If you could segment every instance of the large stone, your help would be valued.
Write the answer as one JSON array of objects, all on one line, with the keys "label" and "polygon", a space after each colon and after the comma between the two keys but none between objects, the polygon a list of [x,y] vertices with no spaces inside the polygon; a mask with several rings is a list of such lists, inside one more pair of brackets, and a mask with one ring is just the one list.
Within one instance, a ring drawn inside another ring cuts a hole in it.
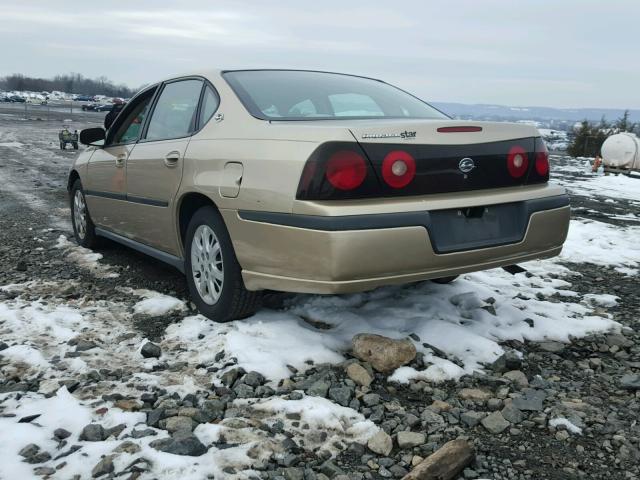
[{"label": "large stone", "polygon": [[178,432],[191,432],[194,427],[193,421],[190,417],[182,416],[175,416],[167,418],[165,421],[165,429],[171,433]]},{"label": "large stone", "polygon": [[426,442],[426,435],[423,433],[407,431],[402,431],[397,433],[397,438],[396,438],[398,446],[402,449],[411,448],[422,445]]},{"label": "large stone", "polygon": [[92,470],[92,477],[95,478],[108,474],[114,471],[113,456],[107,454],[101,461],[96,464]]},{"label": "large stone", "polygon": [[340,405],[344,406],[348,406],[350,401],[352,397],[352,391],[349,387],[343,386],[338,387],[334,387],[329,389],[329,398],[331,399]]},{"label": "large stone", "polygon": [[161,355],[161,348],[157,345],[150,342],[146,342],[141,349],[141,353],[144,358],[159,358]]},{"label": "large stone", "polygon": [[471,411],[467,411],[460,414],[460,420],[466,425],[471,428],[472,428],[479,424],[482,419],[486,416],[486,413],[482,412]]},{"label": "large stone", "polygon": [[306,393],[311,396],[326,397],[331,384],[322,380],[318,380],[309,386]]},{"label": "large stone", "polygon": [[508,350],[502,355],[493,363],[491,367],[495,372],[499,373],[503,373],[507,371],[520,369],[522,362],[521,358],[517,352],[513,350]]},{"label": "large stone", "polygon": [[464,388],[460,390],[459,395],[462,399],[480,403],[484,402],[493,397],[491,393],[487,391],[475,388]]},{"label": "large stone", "polygon": [[89,441],[102,441],[106,439],[107,435],[102,425],[98,424],[89,424],[83,428],[79,438],[80,440]]},{"label": "large stone", "polygon": [[524,420],[524,415],[522,411],[516,407],[512,403],[508,403],[501,411],[503,417],[508,421],[513,424],[518,424]]},{"label": "large stone", "polygon": [[481,420],[481,424],[490,432],[494,434],[498,434],[500,433],[510,426],[510,423],[503,417],[501,412],[497,411],[488,415]]},{"label": "large stone", "polygon": [[370,363],[373,368],[378,371],[384,373],[388,373],[398,368],[411,362],[416,357],[416,349],[412,341],[407,339],[393,339],[379,335],[362,333],[354,336],[352,340],[352,351],[353,355],[363,361]]},{"label": "large stone", "polygon": [[475,454],[472,447],[466,440],[458,439],[447,443],[434,453],[416,465],[413,470],[404,476],[402,480],[451,480],[457,477],[475,458]]},{"label": "large stone", "polygon": [[620,380],[620,384],[624,389],[631,390],[640,390],[640,375],[636,374],[627,374],[622,376]]},{"label": "large stone", "polygon": [[446,427],[446,422],[443,416],[440,415],[427,408],[421,413],[420,417],[426,429],[429,434],[442,430]]},{"label": "large stone", "polygon": [[527,387],[529,384],[528,380],[526,376],[522,371],[518,370],[513,370],[507,372],[503,374],[503,377],[516,384],[522,387]]},{"label": "large stone", "polygon": [[346,371],[347,376],[357,384],[361,386],[369,387],[373,380],[373,378],[367,370],[363,366],[358,363],[352,363],[347,366]]},{"label": "large stone", "polygon": [[380,430],[380,431],[371,437],[368,442],[367,445],[370,450],[379,455],[388,456],[391,451],[393,447],[393,440],[384,430]]},{"label": "large stone", "polygon": [[546,394],[543,390],[529,389],[524,389],[522,394],[517,397],[513,398],[513,405],[520,410],[527,411],[541,411],[543,408],[543,403],[546,398]]},{"label": "large stone", "polygon": [[177,435],[173,437],[165,438],[153,441],[150,444],[151,447],[163,452],[186,456],[200,456],[207,452],[207,448],[194,435],[190,434],[191,435]]}]

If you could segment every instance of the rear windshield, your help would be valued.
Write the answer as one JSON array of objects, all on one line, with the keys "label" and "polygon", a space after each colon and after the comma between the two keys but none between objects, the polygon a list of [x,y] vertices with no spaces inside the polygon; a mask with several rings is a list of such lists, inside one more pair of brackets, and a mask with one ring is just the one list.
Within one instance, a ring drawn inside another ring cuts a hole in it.
[{"label": "rear windshield", "polygon": [[444,114],[417,98],[397,88],[383,82],[371,79],[347,75],[329,73],[302,71],[283,71],[258,70],[254,71],[230,71],[223,74],[244,105],[254,117],[266,120],[307,120],[342,119],[407,118],[436,119],[447,118]]}]

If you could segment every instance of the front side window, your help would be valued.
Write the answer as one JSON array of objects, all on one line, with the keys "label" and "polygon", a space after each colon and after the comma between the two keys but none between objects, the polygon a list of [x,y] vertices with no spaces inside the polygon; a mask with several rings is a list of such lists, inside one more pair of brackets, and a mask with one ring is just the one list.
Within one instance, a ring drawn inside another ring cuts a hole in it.
[{"label": "front side window", "polygon": [[146,136],[146,140],[159,140],[185,137],[195,130],[197,108],[202,87],[202,80],[189,79],[166,84],[157,102],[149,122]]},{"label": "front side window", "polygon": [[134,100],[134,103],[124,113],[124,119],[120,124],[115,126],[115,132],[110,143],[115,144],[123,144],[135,142],[139,137],[144,119],[146,118],[155,89],[155,88],[141,94],[139,98]]},{"label": "front side window", "polygon": [[448,117],[421,100],[399,89],[381,81],[360,77],[330,73],[306,71],[282,70],[225,71],[223,75],[243,104],[252,115],[263,120],[308,120],[366,118],[401,118],[442,119]]}]

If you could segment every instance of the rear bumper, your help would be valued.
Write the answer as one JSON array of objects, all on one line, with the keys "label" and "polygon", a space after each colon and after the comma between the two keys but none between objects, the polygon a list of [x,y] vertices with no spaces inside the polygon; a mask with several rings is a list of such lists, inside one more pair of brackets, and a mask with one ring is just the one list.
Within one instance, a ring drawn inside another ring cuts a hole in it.
[{"label": "rear bumper", "polygon": [[539,258],[547,258],[559,254],[567,234],[570,214],[569,201],[565,194],[524,201],[520,212],[524,215],[522,232],[516,237],[489,238],[458,242],[451,248],[447,243],[447,232],[436,231],[433,212],[428,211],[339,216],[321,216],[223,210],[222,214],[229,229],[246,287],[252,290],[267,289],[309,293],[345,293],[369,290],[383,285],[413,282],[502,266]]}]

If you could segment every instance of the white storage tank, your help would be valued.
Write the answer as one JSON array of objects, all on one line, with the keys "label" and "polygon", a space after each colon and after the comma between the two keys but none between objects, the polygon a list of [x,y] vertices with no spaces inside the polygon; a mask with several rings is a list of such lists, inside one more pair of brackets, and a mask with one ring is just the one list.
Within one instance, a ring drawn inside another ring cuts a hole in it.
[{"label": "white storage tank", "polygon": [[610,167],[620,169],[640,170],[640,138],[631,133],[624,132],[613,135],[607,138],[604,142],[601,148],[602,157],[605,167]]}]

